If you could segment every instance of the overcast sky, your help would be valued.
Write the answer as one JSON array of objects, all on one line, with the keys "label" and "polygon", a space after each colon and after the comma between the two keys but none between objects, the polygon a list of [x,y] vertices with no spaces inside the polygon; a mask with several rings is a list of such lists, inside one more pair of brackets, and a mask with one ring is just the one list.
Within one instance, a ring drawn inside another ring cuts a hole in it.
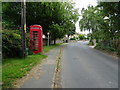
[{"label": "overcast sky", "polygon": [[[76,4],[75,8],[79,8],[79,14],[81,12],[82,8],[87,8],[88,5],[91,5],[96,6],[97,4],[97,0],[73,0]],[[82,32],[80,31],[79,26],[79,20],[76,24],[76,32],[85,34],[90,33],[88,31]]]}]

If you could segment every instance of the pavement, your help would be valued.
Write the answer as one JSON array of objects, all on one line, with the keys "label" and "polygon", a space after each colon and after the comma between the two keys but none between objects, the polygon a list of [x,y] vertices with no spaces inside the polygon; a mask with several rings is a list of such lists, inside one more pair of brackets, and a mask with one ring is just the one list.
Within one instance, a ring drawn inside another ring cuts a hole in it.
[{"label": "pavement", "polygon": [[61,47],[56,47],[58,48],[55,48],[46,54],[48,57],[45,62],[38,66],[36,71],[38,71],[36,73],[38,74],[34,75],[23,83],[20,87],[21,88],[52,88],[53,81],[54,77],[54,75],[56,64],[56,59],[59,52],[59,48]]},{"label": "pavement", "polygon": [[118,60],[115,58],[99,51],[95,49],[92,48],[94,47],[90,47],[87,45],[88,41],[78,41],[80,42],[75,42],[64,45],[64,46],[61,63],[62,64],[61,79],[62,88],[118,88]]}]

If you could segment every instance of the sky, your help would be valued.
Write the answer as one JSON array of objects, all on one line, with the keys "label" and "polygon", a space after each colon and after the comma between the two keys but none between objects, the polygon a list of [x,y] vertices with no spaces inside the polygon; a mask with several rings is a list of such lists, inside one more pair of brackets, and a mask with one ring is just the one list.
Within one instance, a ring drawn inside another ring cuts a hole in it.
[{"label": "sky", "polygon": [[[79,13],[81,13],[82,8],[87,8],[88,5],[91,5],[96,6],[97,4],[97,0],[73,0],[76,4],[75,3],[75,8],[79,8]],[[80,17],[78,21],[76,24],[76,32],[79,33],[84,34],[88,34],[89,32],[88,31],[82,32],[80,31],[79,27],[79,23]]]}]

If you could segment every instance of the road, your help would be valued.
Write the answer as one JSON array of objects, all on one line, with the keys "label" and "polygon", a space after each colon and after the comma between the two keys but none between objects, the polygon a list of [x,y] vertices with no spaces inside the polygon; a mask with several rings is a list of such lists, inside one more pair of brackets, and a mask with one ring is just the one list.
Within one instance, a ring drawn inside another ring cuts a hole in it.
[{"label": "road", "polygon": [[64,44],[63,54],[61,62],[61,69],[62,67],[61,76],[61,80],[62,88],[118,88],[118,60],[110,56],[92,48],[86,45],[88,42],[79,41],[79,42],[70,43],[65,45]]}]

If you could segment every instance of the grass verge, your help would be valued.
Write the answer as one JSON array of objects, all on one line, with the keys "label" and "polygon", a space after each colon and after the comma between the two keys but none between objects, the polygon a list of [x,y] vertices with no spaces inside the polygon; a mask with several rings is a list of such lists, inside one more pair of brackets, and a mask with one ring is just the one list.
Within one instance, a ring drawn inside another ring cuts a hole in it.
[{"label": "grass verge", "polygon": [[[9,58],[4,60],[2,64],[2,88],[5,89],[14,88],[14,83],[16,80],[21,78],[27,74],[33,67],[34,66],[39,63],[41,63],[42,59],[46,58],[47,56],[40,54],[35,54],[31,55],[28,55],[25,59],[15,58]],[[60,45],[61,44],[57,44],[55,45],[45,46],[43,47],[44,53],[45,53],[56,47]]]},{"label": "grass verge", "polygon": [[50,50],[62,44],[62,43],[58,44],[48,46],[44,46],[43,49],[44,52],[42,53],[46,53]]},{"label": "grass verge", "polygon": [[3,69],[2,72],[2,76],[3,88],[9,88],[13,87],[13,82],[18,79],[21,78],[27,74],[29,70],[30,71],[32,68],[32,67],[36,65],[36,64],[41,62],[43,58],[44,60],[45,56],[46,58],[47,56],[39,54],[35,55],[35,54],[31,55],[30,55],[25,58],[26,59],[21,59],[17,58],[7,59],[3,62],[2,69]]}]

